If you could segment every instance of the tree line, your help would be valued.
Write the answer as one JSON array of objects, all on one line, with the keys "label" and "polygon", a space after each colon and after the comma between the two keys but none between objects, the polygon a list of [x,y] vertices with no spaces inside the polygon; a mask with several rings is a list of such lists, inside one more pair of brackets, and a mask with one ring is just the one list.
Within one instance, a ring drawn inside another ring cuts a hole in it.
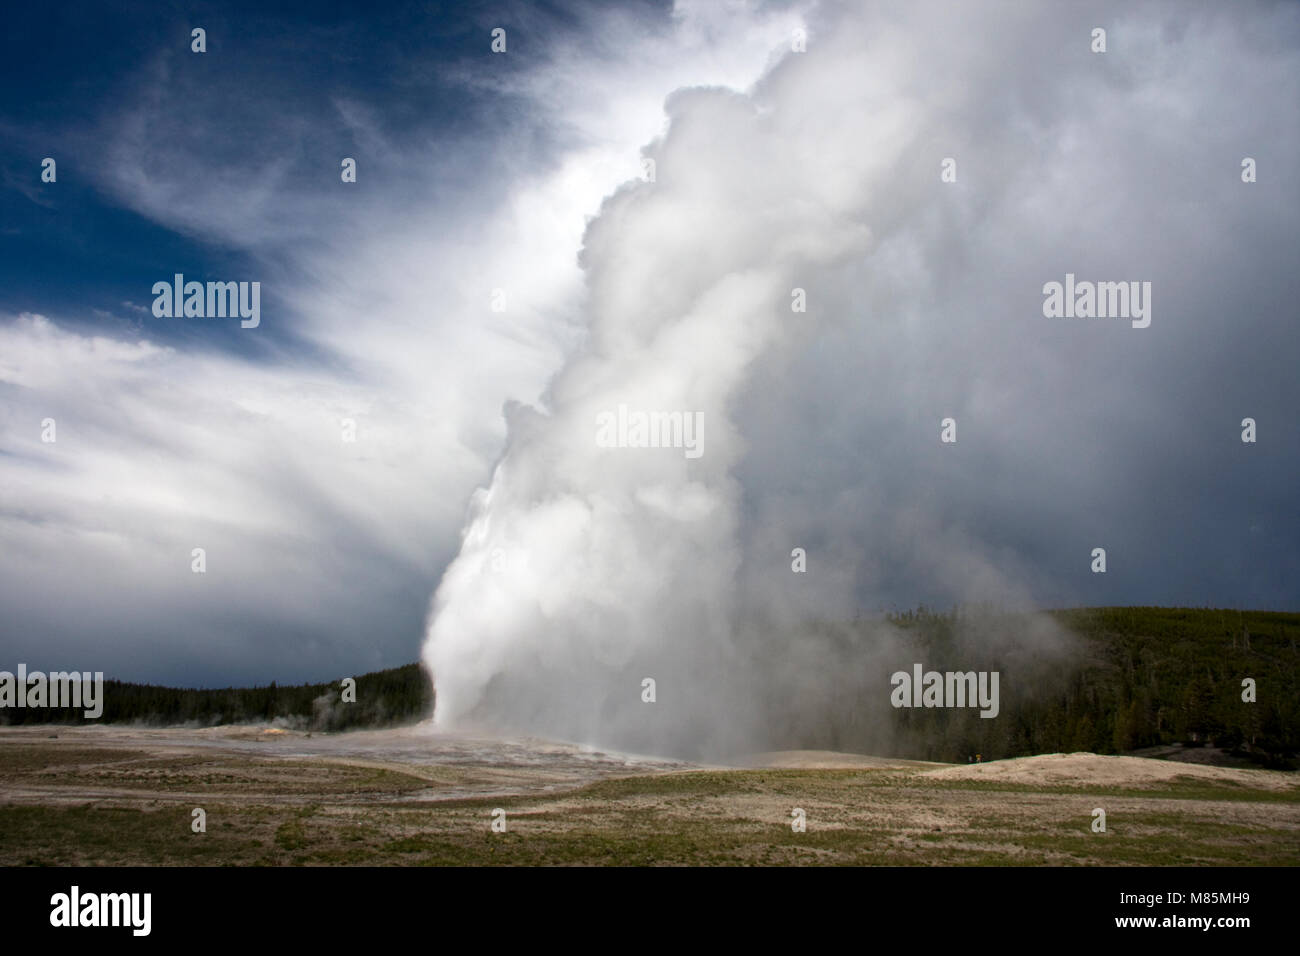
[{"label": "tree line", "polygon": [[331,731],[419,722],[433,713],[433,694],[430,680],[418,664],[368,673],[355,678],[355,702],[344,702],[342,681],[293,685],[270,684],[248,688],[178,688],[111,680],[104,680],[103,713],[97,720],[86,720],[80,708],[0,709],[0,723],[13,725],[39,723],[75,724],[86,723],[137,723],[161,726],[209,726],[244,723],[278,723],[293,729]]},{"label": "tree line", "polygon": [[[836,667],[819,682],[821,692],[804,704],[795,723],[770,729],[782,748],[830,749],[950,762],[1082,751],[1113,754],[1164,744],[1223,747],[1267,767],[1295,769],[1300,748],[1300,614],[1209,609],[1118,607],[1062,610],[1034,614],[1002,613],[985,607],[938,612],[923,608],[886,617],[892,653],[882,654],[882,629],[874,621],[815,625],[807,634],[837,648],[831,660],[869,664]],[[435,698],[429,677],[418,664],[411,664],[356,677],[355,703],[344,703],[341,682],[220,689],[178,688],[105,680],[103,722],[202,726],[258,722],[325,731],[415,723],[432,715]],[[1000,698],[997,718],[984,719],[972,708],[894,708],[889,705],[889,671],[913,660],[937,672],[999,671]],[[2,724],[86,722],[80,709],[1,709]],[[1244,700],[1246,680],[1253,682],[1253,701]]]},{"label": "tree line", "polygon": [[[1024,643],[1010,642],[1010,653],[995,649],[984,660],[1001,671],[1001,714],[988,721],[969,711],[905,709],[893,711],[895,755],[964,763],[972,753],[990,759],[1059,752],[1114,754],[1157,745],[1213,746],[1224,748],[1267,767],[1296,770],[1300,739],[1300,651],[1300,614],[1208,609],[1119,607],[1063,610],[1047,613],[1071,638],[1067,652],[1035,660]],[[923,610],[890,617],[891,623],[913,638],[921,658],[941,669],[966,670],[973,655],[962,612],[935,613]],[[1030,616],[1008,614],[1000,618],[1004,633],[1024,628]],[[988,634],[989,618],[983,618],[980,629]]]}]

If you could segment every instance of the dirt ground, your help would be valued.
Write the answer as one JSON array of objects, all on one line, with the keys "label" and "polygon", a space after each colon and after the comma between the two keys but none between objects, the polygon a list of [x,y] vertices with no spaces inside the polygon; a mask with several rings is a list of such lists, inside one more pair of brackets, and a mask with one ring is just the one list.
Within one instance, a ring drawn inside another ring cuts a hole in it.
[{"label": "dirt ground", "polygon": [[[325,735],[251,727],[159,730],[105,725],[73,728],[0,728],[0,865],[322,865],[573,864],[694,865],[727,864],[1295,865],[1300,862],[1300,775],[1091,754],[1058,754],[970,765],[947,765],[808,750],[739,757],[732,766],[701,766],[532,739],[436,734],[424,727]],[[203,810],[205,830],[196,833],[195,809]],[[1094,829],[1098,808],[1105,813],[1105,831]]]}]

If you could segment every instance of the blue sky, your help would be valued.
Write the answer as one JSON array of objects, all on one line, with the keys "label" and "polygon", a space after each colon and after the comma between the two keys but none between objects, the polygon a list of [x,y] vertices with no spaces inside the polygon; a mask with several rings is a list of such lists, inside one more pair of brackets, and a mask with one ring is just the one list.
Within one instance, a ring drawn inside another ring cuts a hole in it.
[{"label": "blue sky", "polygon": [[[338,157],[355,156],[374,144],[334,106],[340,99],[364,101],[387,146],[456,151],[464,177],[490,175],[490,165],[468,168],[467,157],[490,150],[488,127],[528,108],[517,97],[461,80],[486,64],[495,77],[508,77],[530,49],[573,27],[573,15],[536,5],[399,4],[380,15],[360,4],[70,4],[41,10],[22,8],[10,13],[0,110],[4,149],[0,273],[7,307],[15,311],[97,309],[95,324],[138,323],[140,314],[129,304],[149,306],[148,290],[157,277],[179,270],[193,277],[236,277],[278,263],[277,250],[253,235],[244,243],[212,236],[192,221],[182,229],[115,196],[106,154],[120,106],[157,96],[166,85],[201,91],[201,98],[167,97],[172,114],[133,146],[137,162],[148,163],[150,147],[202,150],[204,164],[176,172],[179,183],[205,175],[211,163],[266,174],[345,228],[354,209],[383,188],[365,174],[347,194],[339,191]],[[229,325],[151,325],[156,341],[205,339],[218,348],[237,349],[269,343],[229,334]],[[520,57],[493,57],[482,39],[506,11],[528,27],[510,38]],[[30,162],[49,155],[58,160],[58,190],[31,181]],[[291,321],[271,324],[266,339],[294,346]],[[190,51],[192,28],[206,29],[207,54]],[[437,184],[450,195],[472,185],[450,179]],[[362,156],[372,174],[386,157]],[[311,243],[306,227],[294,241]]]}]

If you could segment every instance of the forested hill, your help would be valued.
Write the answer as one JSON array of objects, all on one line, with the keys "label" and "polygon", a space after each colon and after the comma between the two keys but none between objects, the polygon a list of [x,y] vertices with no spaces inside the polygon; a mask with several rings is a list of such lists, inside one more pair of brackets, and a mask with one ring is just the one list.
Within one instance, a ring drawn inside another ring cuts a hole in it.
[{"label": "forested hill", "polygon": [[[827,677],[822,692],[800,705],[786,727],[773,725],[774,749],[830,749],[956,762],[1074,751],[1110,754],[1169,744],[1218,747],[1268,767],[1295,769],[1300,740],[1300,614],[1203,609],[1093,608],[1047,612],[1039,615],[914,611],[888,617],[893,643],[891,654],[881,654],[879,625],[868,622],[814,627],[807,636],[836,646],[835,660],[851,663]],[[299,729],[340,730],[418,722],[433,713],[433,692],[424,670],[414,664],[357,677],[355,702],[342,701],[341,682],[248,688],[180,689],[105,680],[103,721],[192,726],[275,721]],[[997,670],[1000,675],[999,714],[986,720],[970,708],[895,708],[890,705],[889,671],[909,668],[912,660],[938,671]],[[85,722],[80,710],[0,708],[0,724]],[[1042,654],[1044,622],[1064,636],[1061,651]],[[1255,701],[1243,701],[1245,679],[1254,680]],[[773,713],[791,712],[784,702]]]},{"label": "forested hill", "polygon": [[342,679],[331,683],[278,685],[274,682],[264,687],[208,689],[175,688],[105,679],[103,713],[97,721],[86,720],[81,709],[0,709],[0,724],[134,722],[163,726],[168,725],[213,726],[223,724],[279,721],[288,727],[329,731],[417,722],[432,714],[433,695],[429,679],[417,663],[356,676],[355,701],[344,702]]},{"label": "forested hill", "polygon": [[[998,719],[981,720],[975,713],[946,710],[895,710],[893,748],[900,755],[962,763],[973,754],[992,759],[1041,753],[1086,751],[1113,754],[1164,744],[1219,747],[1268,767],[1295,769],[1300,743],[1300,614],[1207,609],[1122,607],[1047,612],[1071,637],[1071,654],[1052,661],[1005,660],[1001,686],[1002,708]],[[924,660],[945,671],[944,660],[954,660],[953,670],[967,670],[971,653],[952,653],[961,643],[963,620],[959,615],[910,612],[890,620],[913,637]],[[1254,681],[1254,702],[1243,700],[1247,678]],[[1006,628],[1022,627],[1012,617]]]}]

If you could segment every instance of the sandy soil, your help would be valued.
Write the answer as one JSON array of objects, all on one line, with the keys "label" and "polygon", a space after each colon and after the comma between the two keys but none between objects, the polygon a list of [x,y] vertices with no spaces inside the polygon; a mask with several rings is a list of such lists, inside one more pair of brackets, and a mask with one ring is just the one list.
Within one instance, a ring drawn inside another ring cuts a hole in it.
[{"label": "sandy soil", "polygon": [[[325,734],[241,725],[193,729],[96,725],[80,727],[30,727],[0,728],[0,747],[38,748],[68,755],[87,747],[84,758],[61,763],[59,779],[30,782],[10,776],[0,780],[0,801],[30,798],[77,800],[119,793],[119,788],[94,785],[108,770],[100,753],[129,755],[127,766],[156,765],[151,777],[192,778],[195,774],[221,777],[215,789],[167,791],[188,799],[198,793],[234,798],[275,793],[274,786],[259,786],[259,775],[248,770],[273,764],[387,770],[429,785],[401,795],[405,798],[446,799],[568,790],[605,778],[687,769],[699,766],[661,758],[607,752],[588,747],[536,738],[484,736],[435,732],[427,725],[386,730]],[[81,786],[68,787],[78,770],[82,776]]]},{"label": "sandy soil", "polygon": [[740,767],[761,768],[812,769],[884,769],[933,768],[949,766],[944,764],[895,758],[886,758],[830,751],[798,750],[759,753],[737,760],[734,765]]},{"label": "sandy soil", "polygon": [[1035,786],[1058,786],[1077,785],[1112,788],[1144,788],[1156,783],[1166,783],[1177,780],[1218,783],[1265,790],[1294,791],[1300,787],[1300,779],[1297,775],[1264,770],[1230,768],[1126,756],[1102,756],[1090,753],[1062,754],[1058,753],[975,764],[950,766],[926,771],[926,776],[936,779],[994,781]]},{"label": "sandy soil", "polygon": [[[1300,775],[1091,754],[1058,754],[970,765],[947,765],[819,751],[790,751],[750,755],[727,766],[709,767],[534,739],[433,733],[425,727],[325,735],[256,727],[164,730],[113,726],[77,728],[0,728],[0,865],[139,864],[265,865],[514,864],[953,864],[1116,865],[1300,864]],[[195,806],[207,812],[207,831],[196,836],[189,823]],[[1107,832],[1090,829],[1096,806],[1107,810]],[[492,831],[493,812],[502,810],[508,820],[507,832]],[[807,818],[802,832],[791,827],[796,808]]]}]

